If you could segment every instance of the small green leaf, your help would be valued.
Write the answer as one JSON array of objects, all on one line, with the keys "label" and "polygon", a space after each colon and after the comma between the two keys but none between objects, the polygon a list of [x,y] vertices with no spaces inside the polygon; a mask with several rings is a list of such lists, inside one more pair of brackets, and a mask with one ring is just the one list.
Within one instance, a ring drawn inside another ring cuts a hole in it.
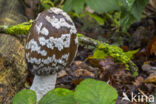
[{"label": "small green leaf", "polygon": [[93,79],[87,79],[83,81],[76,87],[76,90],[74,94],[74,96],[76,100],[78,103],[79,104],[115,104],[116,100],[118,95],[116,89],[113,88],[113,87],[102,81],[98,81]]},{"label": "small green leaf", "polygon": [[149,1],[150,0],[135,0],[134,4],[132,6],[131,12],[137,20],[140,20],[142,13],[146,5]]},{"label": "small green leaf", "polygon": [[133,59],[134,54],[136,54],[139,50],[138,48],[137,50],[133,50],[126,52],[125,51],[126,56],[130,58],[131,59]]},{"label": "small green leaf", "polygon": [[126,32],[130,25],[136,21],[139,21],[141,17],[143,11],[146,5],[149,1],[150,0],[121,0],[123,5],[122,4],[121,11],[121,19],[120,23],[122,27],[122,29],[125,33]]},{"label": "small green leaf", "polygon": [[66,0],[66,1],[63,8],[65,12],[66,11],[67,12],[72,11],[73,7],[72,6],[73,0]]},{"label": "small green leaf", "polygon": [[74,10],[75,12],[79,14],[83,11],[85,2],[85,0],[67,0],[64,5],[64,10],[67,12]]},{"label": "small green leaf", "polygon": [[122,6],[126,8],[127,10],[131,10],[131,8],[133,4],[135,1],[136,0],[121,0],[122,4]]},{"label": "small green leaf", "polygon": [[83,10],[85,2],[85,0],[73,0],[73,9],[74,9],[76,13],[80,14]]},{"label": "small green leaf", "polygon": [[16,94],[13,98],[11,102],[11,104],[36,104],[36,98],[37,100],[35,92],[31,90],[27,89],[23,89],[25,90],[22,90]]},{"label": "small green leaf", "polygon": [[67,13],[68,12],[73,10],[77,12],[75,13],[79,13],[78,14],[82,12],[84,8],[85,3],[92,9],[96,12],[101,13],[107,12],[115,10],[119,10],[119,4],[117,0],[95,0],[97,1],[93,0],[66,0],[66,1],[64,5],[64,9]]},{"label": "small green leaf", "polygon": [[126,32],[127,30],[130,26],[130,25],[136,21],[135,17],[129,12],[126,10],[124,9],[126,8],[122,8],[121,16],[120,19],[121,17],[120,22],[122,29],[123,32]]},{"label": "small green leaf", "polygon": [[95,14],[88,13],[90,17],[91,17],[96,20],[99,25],[104,25],[106,19],[105,18],[101,18],[101,17]]},{"label": "small green leaf", "polygon": [[73,96],[74,96],[73,92],[67,89],[60,88],[56,88],[56,89],[50,91],[44,96],[43,97],[39,102],[39,104],[75,104],[75,101]]},{"label": "small green leaf", "polygon": [[105,13],[110,11],[119,10],[119,5],[117,0],[95,0],[97,1],[93,0],[86,0],[87,5],[96,12],[102,13],[106,12]]},{"label": "small green leaf", "polygon": [[54,3],[50,0],[40,0],[42,6],[43,6],[45,10],[51,8],[49,7],[54,7]]}]

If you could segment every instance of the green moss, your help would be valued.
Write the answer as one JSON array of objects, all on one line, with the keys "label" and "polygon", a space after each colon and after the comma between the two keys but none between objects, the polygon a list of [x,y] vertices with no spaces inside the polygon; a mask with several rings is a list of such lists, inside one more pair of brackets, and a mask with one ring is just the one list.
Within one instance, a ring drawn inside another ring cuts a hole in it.
[{"label": "green moss", "polygon": [[[110,56],[114,58],[116,62],[117,61],[124,63],[127,70],[129,70],[134,74],[132,75],[137,76],[138,73],[137,72],[138,68],[137,67],[126,54],[127,53],[123,52],[123,50],[119,47],[114,45],[110,45],[106,43],[102,43],[98,45],[96,50],[93,52],[97,54],[93,54],[93,58],[98,58],[97,55],[99,51],[100,49],[100,52],[104,51],[103,52],[104,55],[105,53],[105,58],[106,56]],[[102,54],[100,53],[99,54],[103,55]]]},{"label": "green moss", "polygon": [[[87,37],[82,34],[77,34],[77,35],[79,39],[80,44],[82,40],[84,42],[90,44],[96,47],[97,47],[95,51],[94,50],[93,58],[100,58],[104,59],[106,56],[110,56],[114,58],[117,61],[121,62],[125,64],[127,70],[130,70],[133,74],[134,75],[136,76],[138,74],[137,71],[138,69],[136,65],[131,61],[130,56],[129,58],[125,52],[123,52],[123,50],[119,47],[114,45],[110,45],[106,43],[101,43],[100,41],[90,38]],[[32,24],[33,21],[28,21],[30,22],[27,22],[20,24],[12,26],[8,28],[6,28],[5,32],[9,34],[25,34],[27,35],[30,28],[31,28]]]},{"label": "green moss", "polygon": [[[114,45],[110,45],[106,43],[101,43],[97,48],[104,51],[108,56],[112,56],[116,61],[119,61],[125,64],[126,64],[130,61],[130,57],[129,59],[124,52],[123,53],[122,49]],[[127,64],[126,67],[128,68]]]},{"label": "green moss", "polygon": [[82,34],[77,33],[77,37],[84,37],[84,35]]},{"label": "green moss", "polygon": [[31,28],[32,24],[33,21],[31,20],[28,22],[23,22],[25,23],[15,25],[10,27],[5,30],[6,33],[9,34],[26,34],[27,35],[30,28]]},{"label": "green moss", "polygon": [[87,44],[95,46],[96,48],[94,52],[92,57],[89,58],[102,59],[103,59],[107,57],[107,56],[111,56],[112,57],[117,61],[121,62],[125,64],[126,70],[130,70],[133,74],[135,76],[137,76],[138,67],[132,62],[129,56],[130,56],[136,53],[138,51],[134,52],[129,52],[128,56],[126,52],[122,52],[124,51],[119,47],[114,45],[110,45],[104,42],[102,44],[100,41],[87,37],[82,34],[77,34],[77,35],[79,39],[80,44],[81,42],[82,41]]}]

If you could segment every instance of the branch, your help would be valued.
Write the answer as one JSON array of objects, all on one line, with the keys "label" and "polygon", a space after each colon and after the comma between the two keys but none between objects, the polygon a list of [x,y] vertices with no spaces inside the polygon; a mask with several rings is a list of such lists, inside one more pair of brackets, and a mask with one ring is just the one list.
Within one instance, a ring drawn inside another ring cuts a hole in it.
[{"label": "branch", "polygon": [[[126,68],[132,72],[134,76],[137,76],[138,67],[132,62],[134,61],[130,61],[132,60],[128,57],[127,56],[122,50],[122,49],[114,45],[110,45],[104,42],[99,41],[85,36],[81,34],[77,34],[78,38],[79,38],[79,42],[84,45],[90,45],[96,47],[96,48],[101,50],[106,54],[109,56],[113,57],[116,60],[121,62],[125,64]],[[0,27],[0,32],[3,32],[9,34],[23,34],[27,35],[29,30],[32,25],[32,22],[34,21],[30,21],[28,22],[27,22],[13,26],[8,27],[6,26]]]},{"label": "branch", "polygon": [[33,21],[31,20],[28,22],[26,22],[19,24],[11,26],[7,26],[3,25],[5,26],[0,26],[0,33],[6,33],[12,35],[16,34],[23,35],[23,34],[27,35],[29,30],[32,25]]},{"label": "branch", "polygon": [[135,76],[137,76],[138,75],[137,70],[138,72],[138,68],[134,63],[125,53],[120,47],[114,45],[110,45],[104,42],[101,42],[97,40],[87,37],[81,34],[77,34],[78,38],[79,38],[79,42],[84,45],[91,45],[97,48],[98,49],[102,50],[104,52],[109,56],[113,57],[114,59],[121,62],[125,64],[126,68],[126,69],[130,70],[133,74]]}]

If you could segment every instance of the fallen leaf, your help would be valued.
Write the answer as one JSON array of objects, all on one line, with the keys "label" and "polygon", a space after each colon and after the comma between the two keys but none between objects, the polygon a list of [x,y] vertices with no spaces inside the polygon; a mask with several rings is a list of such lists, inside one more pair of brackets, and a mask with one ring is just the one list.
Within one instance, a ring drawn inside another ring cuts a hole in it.
[{"label": "fallen leaf", "polygon": [[127,52],[129,50],[128,46],[122,46],[119,48],[123,49],[124,52]]},{"label": "fallen leaf", "polygon": [[156,54],[156,37],[154,37],[151,39],[153,40],[148,43],[146,51],[147,51],[147,55],[149,56],[154,54],[155,56]]},{"label": "fallen leaf", "polygon": [[61,70],[59,73],[58,71],[57,78],[60,78],[66,76],[67,74],[65,70]]},{"label": "fallen leaf", "polygon": [[156,71],[156,65],[154,67],[153,63],[155,63],[156,64],[156,62],[152,61],[148,61],[144,62],[144,64],[142,66],[142,70],[148,73],[148,74],[155,73]]},{"label": "fallen leaf", "polygon": [[138,78],[134,81],[136,82],[133,82],[134,85],[138,87],[140,87],[144,82],[144,78],[142,76],[138,76],[140,77],[136,77]]},{"label": "fallen leaf", "polygon": [[74,80],[73,79],[72,84],[74,84],[76,87],[83,79],[84,78],[79,78]]},{"label": "fallen leaf", "polygon": [[156,83],[156,73],[154,73],[152,74],[144,80],[146,81],[144,82],[149,83]]}]

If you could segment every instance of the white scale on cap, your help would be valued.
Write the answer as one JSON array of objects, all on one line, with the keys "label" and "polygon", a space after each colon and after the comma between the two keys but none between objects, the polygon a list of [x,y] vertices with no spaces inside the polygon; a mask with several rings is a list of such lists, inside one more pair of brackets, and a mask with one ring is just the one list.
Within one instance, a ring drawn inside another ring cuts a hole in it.
[{"label": "white scale on cap", "polygon": [[32,53],[33,52],[38,52],[36,53],[43,55],[41,56],[46,56],[47,55],[47,51],[45,50],[41,50],[41,48],[34,39],[31,39],[26,45],[26,49],[30,49]]},{"label": "white scale on cap", "polygon": [[39,39],[38,39],[41,46],[47,46],[45,47],[49,48],[53,50],[55,46],[60,52],[63,48],[69,48],[70,44],[71,35],[69,34],[62,34],[61,37],[57,38],[51,37],[48,39],[43,38],[45,37],[39,37]]}]

